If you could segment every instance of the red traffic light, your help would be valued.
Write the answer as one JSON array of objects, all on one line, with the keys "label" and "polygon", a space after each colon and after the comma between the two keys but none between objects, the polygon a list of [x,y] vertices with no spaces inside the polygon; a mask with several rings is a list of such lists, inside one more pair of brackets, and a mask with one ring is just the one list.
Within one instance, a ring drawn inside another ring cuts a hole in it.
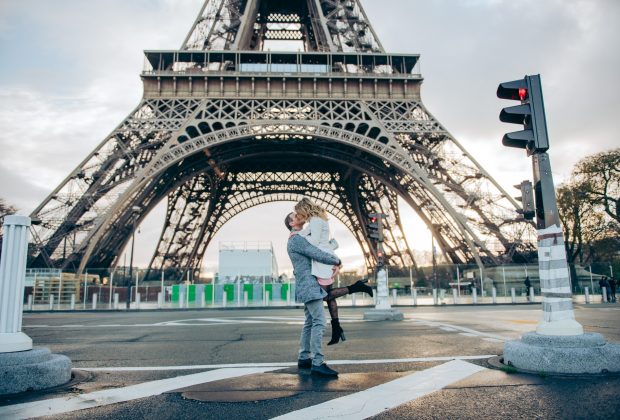
[{"label": "red traffic light", "polygon": [[519,88],[518,93],[519,97],[521,101],[525,101],[525,100],[528,96],[528,92],[526,88]]}]

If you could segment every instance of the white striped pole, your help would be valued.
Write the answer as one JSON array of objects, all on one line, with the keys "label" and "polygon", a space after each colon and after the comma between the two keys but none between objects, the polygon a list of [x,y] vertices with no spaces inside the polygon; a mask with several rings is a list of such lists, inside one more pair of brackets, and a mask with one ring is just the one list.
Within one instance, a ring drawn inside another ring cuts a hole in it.
[{"label": "white striped pole", "polygon": [[537,326],[536,332],[543,335],[583,335],[583,327],[575,320],[572,301],[572,293],[570,289],[568,264],[567,263],[562,230],[558,225],[554,224],[547,228],[538,230],[538,246],[539,270],[542,299],[543,319]]},{"label": "white striped pole", "polygon": [[23,300],[28,242],[28,229],[31,224],[30,217],[10,215],[4,217],[4,236],[2,244],[2,256],[0,262],[0,353],[32,350],[32,339],[22,332]]}]

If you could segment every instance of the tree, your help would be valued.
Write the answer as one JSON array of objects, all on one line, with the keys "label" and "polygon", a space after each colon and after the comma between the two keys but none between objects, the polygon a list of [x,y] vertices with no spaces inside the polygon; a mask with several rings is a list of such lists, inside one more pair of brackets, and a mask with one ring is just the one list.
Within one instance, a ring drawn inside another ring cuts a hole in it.
[{"label": "tree", "polygon": [[[0,227],[3,226],[5,216],[13,214],[18,210],[15,207],[10,205],[6,203],[4,199],[0,198]],[[3,229],[0,229],[0,255],[1,255],[3,231]]]},{"label": "tree", "polygon": [[557,188],[558,211],[564,232],[568,263],[580,262],[578,263],[594,262],[601,258],[614,258],[614,252],[610,250],[620,240],[620,223],[618,203],[620,195],[620,149],[616,149],[584,158],[574,167],[570,181]]},{"label": "tree", "polygon": [[593,203],[588,199],[587,192],[588,186],[583,183],[570,182],[557,187],[557,202],[560,220],[564,231],[564,238],[568,263],[576,262],[583,263],[590,258],[590,245],[595,242],[607,236],[610,232],[609,221],[603,212],[595,210]]},{"label": "tree", "polygon": [[574,173],[575,177],[584,184],[584,192],[588,200],[596,207],[600,207],[607,215],[618,223],[620,223],[620,148],[615,149],[584,158],[576,166]]}]

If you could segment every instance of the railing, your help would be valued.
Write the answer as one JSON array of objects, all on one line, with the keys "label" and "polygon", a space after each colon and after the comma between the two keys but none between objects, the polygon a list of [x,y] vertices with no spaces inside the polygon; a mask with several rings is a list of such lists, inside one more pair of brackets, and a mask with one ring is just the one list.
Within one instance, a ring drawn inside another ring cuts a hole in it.
[{"label": "railing", "polygon": [[[215,283],[211,280],[204,283],[190,276],[189,281],[171,275],[175,270],[169,270],[157,281],[145,281],[141,277],[145,270],[133,268],[135,275],[128,289],[129,277],[121,275],[128,270],[121,268],[117,269],[112,277],[109,269],[98,269],[88,268],[88,274],[80,277],[80,287],[63,293],[58,287],[51,293],[37,297],[35,289],[26,287],[24,310],[66,310],[89,309],[118,310],[127,308],[128,299],[130,309],[162,309],[268,307],[295,307],[295,282],[279,282],[274,278],[258,276],[252,281],[242,280],[232,283]],[[541,303],[538,264],[512,264],[482,269],[476,266],[456,265],[437,265],[434,270],[430,267],[414,268],[389,268],[388,273],[391,304],[404,306],[429,305],[498,304]],[[574,303],[614,302],[613,290],[601,286],[603,277],[612,278],[620,268],[617,263],[597,263],[590,266],[571,266],[571,284]],[[341,307],[374,306],[374,300],[363,293],[340,298],[338,302]],[[62,275],[64,285],[76,280],[71,273],[39,272],[37,276],[39,282],[46,273],[54,285]],[[337,280],[334,287],[345,286],[360,276],[348,275]],[[530,279],[527,287],[525,278]]]},{"label": "railing", "polygon": [[311,74],[321,76],[338,76],[353,75],[364,76],[420,79],[419,55],[337,53],[251,52],[214,51],[204,52],[169,51],[145,51],[144,76],[158,75],[241,74],[255,75],[292,74]]}]

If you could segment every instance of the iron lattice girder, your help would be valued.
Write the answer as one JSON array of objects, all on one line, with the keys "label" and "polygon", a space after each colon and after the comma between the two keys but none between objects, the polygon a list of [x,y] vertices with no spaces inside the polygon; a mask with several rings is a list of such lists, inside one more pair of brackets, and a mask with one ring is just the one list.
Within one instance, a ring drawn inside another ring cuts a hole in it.
[{"label": "iron lattice girder", "polygon": [[[296,201],[305,196],[309,196],[322,205],[353,233],[363,251],[367,267],[371,267],[376,257],[374,250],[369,249],[365,234],[365,222],[367,215],[378,208],[390,215],[386,223],[386,247],[389,251],[390,263],[401,266],[414,266],[414,260],[404,237],[397,207],[396,194],[366,175],[341,164],[319,159],[292,159],[284,153],[278,159],[265,159],[257,165],[252,157],[227,167],[226,177],[211,184],[215,189],[207,194],[197,194],[193,209],[185,205],[187,196],[193,191],[195,185],[208,183],[197,179],[208,179],[209,175],[201,173],[169,195],[168,212],[166,224],[150,269],[167,269],[175,267],[198,269],[207,246],[222,226],[236,215],[247,209],[264,203],[280,201]],[[196,218],[199,212],[206,221],[200,238],[191,231],[182,227]],[[174,209],[184,209],[186,216],[181,216],[179,211]],[[383,198],[384,202],[379,208],[375,203],[381,203]],[[176,247],[180,248],[172,252],[168,251]],[[356,195],[350,191],[360,191]],[[363,203],[355,203],[362,198]]]},{"label": "iron lattice girder", "polygon": [[[461,200],[461,206],[469,206],[484,197],[484,205],[477,206],[477,211],[483,214],[491,214],[498,220],[494,207],[514,217],[498,200],[506,197],[496,190],[496,194],[478,195],[466,195],[466,187],[473,185],[477,188],[479,183],[490,179],[462,153],[457,160],[454,153],[444,152],[448,145],[459,152],[460,148],[452,144],[452,138],[424,109],[420,103],[392,103],[350,101],[288,100],[204,100],[162,100],[148,101],[120,127],[119,132],[112,136],[116,142],[119,134],[144,137],[143,143],[151,145],[152,131],[126,131],[137,125],[143,127],[148,123],[163,138],[170,139],[165,142],[168,146],[178,139],[187,141],[208,132],[222,134],[226,127],[247,124],[248,121],[271,122],[271,125],[258,125],[248,134],[259,140],[286,137],[301,141],[315,139],[322,126],[335,127],[359,135],[378,137],[382,143],[394,144],[408,150],[420,167],[428,169],[429,178],[449,190],[458,184],[459,190],[456,198]],[[430,224],[449,226],[440,205],[425,188],[414,188],[420,181],[415,177],[403,175],[403,182],[415,198],[410,203],[424,210]],[[419,119],[406,123],[425,130],[411,133],[392,133],[385,128],[393,120],[404,117]],[[122,173],[131,175],[148,164],[146,159],[139,160],[126,152],[122,154],[110,154],[110,159],[118,162],[121,156],[132,156],[123,160],[133,168]],[[174,135],[162,128],[163,123],[173,123],[179,128],[183,128],[184,135]],[[462,235],[453,235],[453,240],[446,242],[448,249],[456,249],[458,243],[462,243]],[[294,133],[278,134],[284,124],[293,128]],[[461,177],[460,184],[453,181],[440,174],[451,174]],[[153,110],[163,110],[167,113],[158,118],[153,116]],[[501,222],[490,226],[503,226],[509,217],[498,217]],[[182,123],[180,116],[194,113]],[[462,253],[458,260],[468,260],[467,256]],[[454,223],[446,231],[457,229]],[[135,123],[142,118],[146,120],[141,124]],[[442,154],[450,159],[442,160]],[[290,118],[294,115],[295,120],[278,118]],[[125,180],[121,175],[115,179]],[[106,186],[100,190],[107,191]]]},{"label": "iron lattice girder", "polygon": [[37,258],[31,263],[36,266],[59,265],[60,261],[79,251],[80,242],[93,227],[95,220],[105,214],[134,178],[135,172],[145,166],[160,147],[169,140],[172,133],[178,130],[194,111],[200,101],[191,99],[174,99],[170,100],[145,100],[55,189],[30,216],[41,221],[41,225],[34,228]]},{"label": "iron lattice girder", "polygon": [[[182,45],[181,50],[263,50],[265,39],[298,39],[303,41],[306,51],[356,52],[382,52],[383,48],[368,19],[359,0],[206,0],[195,22]],[[291,37],[274,36],[274,33],[294,32],[300,36]],[[273,23],[297,23],[294,27],[287,31],[285,27]]]}]

